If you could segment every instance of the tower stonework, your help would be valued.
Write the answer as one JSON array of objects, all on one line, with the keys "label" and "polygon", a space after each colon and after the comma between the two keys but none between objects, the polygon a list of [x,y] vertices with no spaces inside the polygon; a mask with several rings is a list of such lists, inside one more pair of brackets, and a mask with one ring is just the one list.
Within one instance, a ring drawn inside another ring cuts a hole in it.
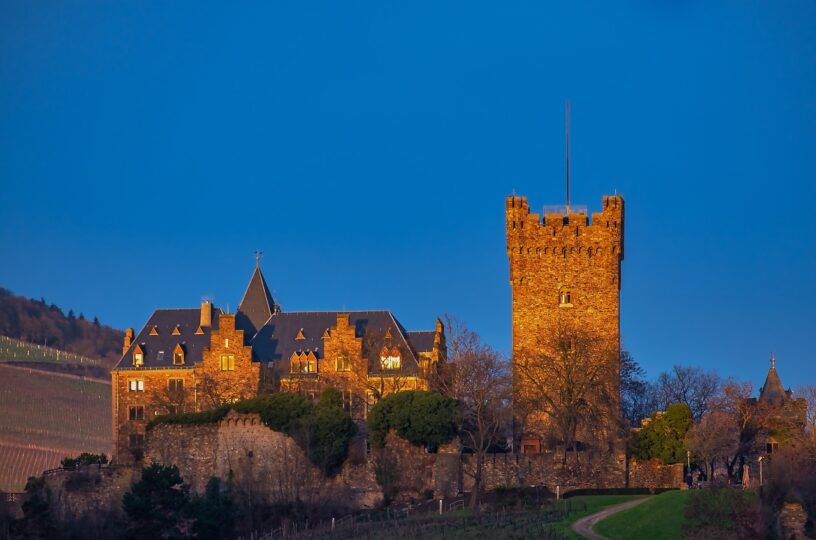
[{"label": "tower stonework", "polygon": [[[551,337],[556,329],[566,326],[592,336],[610,352],[605,361],[614,364],[609,366],[615,393],[619,384],[620,318],[620,288],[624,241],[624,201],[620,195],[603,196],[601,212],[592,214],[590,221],[587,212],[568,207],[545,211],[543,215],[531,212],[526,197],[511,196],[506,199],[506,234],[512,292],[512,335],[514,403],[521,403],[530,381],[525,380],[525,370],[519,367],[520,357],[537,358],[541,361],[559,354]],[[518,435],[522,440],[522,451],[538,451],[542,439],[548,435],[546,404],[533,401],[516,421]]]}]

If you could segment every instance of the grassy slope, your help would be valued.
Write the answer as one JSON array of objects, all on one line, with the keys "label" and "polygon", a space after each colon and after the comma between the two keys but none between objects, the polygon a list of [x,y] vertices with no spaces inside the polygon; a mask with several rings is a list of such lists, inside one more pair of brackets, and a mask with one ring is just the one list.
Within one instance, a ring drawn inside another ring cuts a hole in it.
[{"label": "grassy slope", "polygon": [[41,474],[44,469],[57,467],[63,457],[86,451],[111,453],[111,386],[102,382],[33,370],[0,365],[0,450],[0,490],[22,492],[27,476]]},{"label": "grassy slope", "polygon": [[571,530],[571,526],[574,522],[581,518],[599,511],[606,507],[626,502],[638,498],[643,498],[639,495],[635,496],[627,495],[623,496],[619,495],[602,495],[598,496],[577,496],[567,500],[575,502],[583,502],[586,506],[586,510],[576,512],[571,514],[566,520],[559,522],[553,524],[556,529],[570,539],[580,540],[584,538]]},{"label": "grassy slope", "polygon": [[614,540],[649,540],[659,538],[663,540],[680,539],[684,517],[684,507],[690,492],[686,491],[671,491],[656,496],[631,509],[619,513],[599,522],[594,528],[595,532]]}]

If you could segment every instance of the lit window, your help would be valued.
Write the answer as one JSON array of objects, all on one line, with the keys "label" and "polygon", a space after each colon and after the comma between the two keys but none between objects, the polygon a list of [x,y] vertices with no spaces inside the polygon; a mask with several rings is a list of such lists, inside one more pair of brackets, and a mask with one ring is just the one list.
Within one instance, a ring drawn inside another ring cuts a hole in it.
[{"label": "lit window", "polygon": [[144,406],[129,406],[129,420],[144,420]]},{"label": "lit window", "polygon": [[184,388],[183,382],[184,383],[183,379],[168,379],[168,390],[171,392],[182,392]]},{"label": "lit window", "polygon": [[142,351],[140,347],[137,346],[133,354],[133,365],[138,366],[142,366],[144,362],[144,356]]},{"label": "lit window", "polygon": [[303,355],[303,359],[301,365],[303,373],[317,373],[317,359],[313,352],[309,352],[308,355]]},{"label": "lit window", "polygon": [[571,291],[563,287],[559,292],[559,306],[572,306],[572,298]]},{"label": "lit window", "polygon": [[132,392],[139,392],[144,391],[144,381],[142,380],[130,380],[129,383],[129,391]]},{"label": "lit window", "polygon": [[221,355],[220,360],[220,367],[221,371],[235,371],[234,355]]},{"label": "lit window", "polygon": [[381,367],[384,369],[393,370],[400,369],[401,365],[401,360],[400,351],[395,347],[389,350],[387,347],[384,347],[380,354],[381,362]]},{"label": "lit window", "polygon": [[184,352],[180,345],[177,345],[173,353],[173,365],[184,365]]},{"label": "lit window", "polygon": [[229,340],[228,338],[224,340],[225,346],[225,348],[229,349]]},{"label": "lit window", "polygon": [[348,355],[343,354],[337,356],[336,361],[336,371],[350,371],[351,367]]}]

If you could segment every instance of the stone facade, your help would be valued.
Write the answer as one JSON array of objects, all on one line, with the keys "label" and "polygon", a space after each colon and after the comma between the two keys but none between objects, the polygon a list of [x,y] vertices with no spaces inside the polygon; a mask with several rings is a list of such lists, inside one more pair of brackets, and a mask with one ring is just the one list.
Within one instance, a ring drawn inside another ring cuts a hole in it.
[{"label": "stone facade", "polygon": [[145,427],[150,420],[161,414],[167,414],[173,406],[177,412],[192,411],[196,408],[193,389],[196,383],[193,365],[184,367],[149,370],[120,370],[112,372],[113,433],[114,437],[115,459],[121,463],[128,463],[135,458],[139,458],[144,448]]},{"label": "stone facade", "polygon": [[561,329],[591,337],[600,352],[592,355],[608,365],[613,396],[619,381],[621,263],[623,259],[624,203],[622,196],[604,196],[602,212],[592,214],[591,222],[587,214],[568,210],[543,214],[531,213],[526,197],[509,196],[506,201],[506,235],[512,291],[512,347],[514,366],[514,402],[517,414],[517,430],[524,440],[541,440],[548,435],[549,428],[543,403],[533,403],[523,412],[521,405],[531,394],[531,380],[520,368],[520,361],[540,362],[559,355],[556,333]]}]

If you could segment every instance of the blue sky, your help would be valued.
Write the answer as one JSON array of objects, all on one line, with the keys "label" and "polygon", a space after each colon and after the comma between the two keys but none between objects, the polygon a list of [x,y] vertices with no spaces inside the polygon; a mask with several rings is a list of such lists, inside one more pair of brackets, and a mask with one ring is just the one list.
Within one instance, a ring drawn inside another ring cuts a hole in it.
[{"label": "blue sky", "polygon": [[785,385],[816,383],[814,357],[816,149],[816,5],[812,2],[572,2],[557,8],[540,3],[410,3],[399,7],[382,2],[6,2],[0,5],[0,286],[69,307],[118,327],[141,326],[154,307],[194,306],[205,296],[234,309],[250,277],[256,247],[264,250],[264,272],[284,310],[391,308],[408,329],[431,328],[436,315],[455,313],[503,352],[510,344],[510,291],[504,241],[504,197],[515,190],[536,206],[563,202],[563,102],[572,100],[572,200],[598,211],[602,195],[618,190],[627,200],[626,257],[623,268],[622,329],[624,344],[653,376],[675,363],[696,364],[761,384],[773,350]]}]

